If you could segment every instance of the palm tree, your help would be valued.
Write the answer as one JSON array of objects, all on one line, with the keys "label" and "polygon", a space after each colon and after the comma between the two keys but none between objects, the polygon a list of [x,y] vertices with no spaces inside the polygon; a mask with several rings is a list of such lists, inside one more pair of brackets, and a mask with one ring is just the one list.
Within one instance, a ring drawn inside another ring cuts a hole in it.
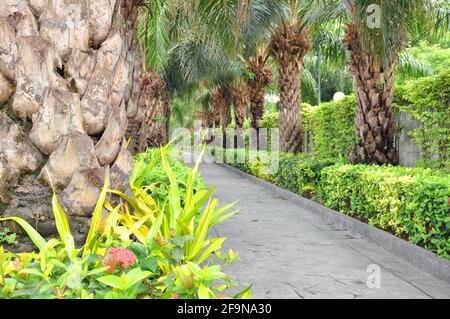
[{"label": "palm tree", "polygon": [[[139,76],[142,59],[137,42],[136,25],[142,2],[118,0],[115,5],[108,1],[75,1],[69,6],[59,6],[53,1],[2,1],[0,5],[0,36],[2,40],[0,46],[0,86],[6,83],[9,89],[5,91],[0,87],[3,102],[8,105],[0,111],[0,133],[2,140],[0,147],[0,192],[21,182],[21,176],[37,174],[41,170],[40,178],[50,185],[50,178],[62,202],[70,214],[86,215],[92,212],[92,198],[96,198],[99,190],[85,172],[93,172],[91,176],[103,176],[106,167],[111,166],[115,176],[112,187],[123,188],[128,179],[130,155],[125,148],[124,138],[128,120],[136,116],[135,110],[140,94]],[[0,198],[7,201],[8,197],[0,194]],[[75,191],[85,185],[82,193]],[[12,188],[12,195],[17,196]]]},{"label": "palm tree", "polygon": [[240,58],[246,67],[244,78],[247,85],[247,89],[249,93],[250,103],[251,124],[253,128],[258,130],[259,126],[259,122],[264,114],[265,107],[264,107],[267,90],[267,86],[272,82],[272,70],[268,60],[269,56],[261,46],[254,55],[247,60]]},{"label": "palm tree", "polygon": [[244,82],[241,78],[237,78],[234,82],[231,91],[232,98],[232,102],[234,107],[234,116],[237,129],[242,129],[243,127],[247,110],[247,105],[249,100],[249,96],[246,84]]},{"label": "palm tree", "polygon": [[[336,13],[341,14],[347,12],[347,22],[343,41],[350,55],[350,68],[355,80],[355,91],[357,98],[356,133],[359,141],[354,145],[351,155],[351,163],[398,164],[398,156],[395,143],[396,125],[395,115],[392,106],[394,91],[395,70],[399,62],[400,55],[412,37],[417,35],[422,36],[439,31],[444,24],[448,30],[448,9],[442,10],[440,1],[413,0],[404,1],[345,0],[337,2]],[[378,26],[372,22],[380,22]]]},{"label": "palm tree", "polygon": [[[157,100],[157,102],[142,103],[145,107],[165,106],[167,107],[143,112],[150,116],[144,123],[148,132],[147,136],[157,137],[154,141],[148,140],[148,145],[160,144],[158,137],[166,137],[169,129],[167,125],[170,121],[166,118],[170,110],[166,102],[178,97],[188,96],[195,90],[201,87],[212,87],[216,86],[221,76],[226,73],[229,66],[228,52],[232,51],[236,39],[234,29],[236,22],[233,14],[241,1],[194,1],[188,2],[180,0],[156,0],[149,6],[150,10],[143,17],[140,29],[140,39],[144,49],[147,67],[151,72],[160,74],[159,78],[165,82],[164,91],[157,94],[150,89],[147,98]],[[226,105],[230,106],[230,94],[224,88],[229,86],[223,86],[220,90],[226,103],[221,106],[220,114],[230,114],[224,109]],[[231,116],[223,117],[226,123],[230,121]],[[165,118],[165,126],[161,125],[161,118]],[[155,124],[150,126],[146,124],[151,122]],[[168,138],[162,138],[163,144]],[[162,129],[164,134],[158,134]]]},{"label": "palm tree", "polygon": [[308,1],[298,1],[294,0],[289,2],[289,9],[287,15],[281,16],[279,24],[272,34],[271,43],[271,54],[276,59],[279,77],[280,95],[279,125],[280,131],[280,151],[296,153],[301,152],[302,144],[301,109],[301,82],[303,67],[303,61],[311,47],[310,35],[312,28],[309,19],[309,15],[311,12],[310,3],[305,3]]}]

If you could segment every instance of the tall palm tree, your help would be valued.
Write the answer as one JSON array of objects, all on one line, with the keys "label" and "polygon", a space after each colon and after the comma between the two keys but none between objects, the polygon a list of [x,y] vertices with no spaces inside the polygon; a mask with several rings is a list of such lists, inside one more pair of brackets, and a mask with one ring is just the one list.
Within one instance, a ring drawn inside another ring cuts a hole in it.
[{"label": "tall palm tree", "polygon": [[301,82],[303,67],[303,60],[312,46],[310,38],[310,34],[312,30],[310,15],[312,11],[311,7],[312,3],[307,1],[294,0],[290,0],[287,14],[280,17],[280,21],[278,25],[272,33],[271,44],[271,53],[277,62],[277,67],[279,76],[280,96],[279,124],[280,132],[280,149],[285,152],[299,153],[302,148],[302,138],[301,115]]},{"label": "tall palm tree", "polygon": [[251,124],[253,128],[258,129],[259,127],[259,122],[264,114],[265,97],[267,92],[267,87],[272,81],[272,70],[268,60],[269,56],[265,51],[265,47],[259,47],[254,56],[252,56],[247,60],[241,58],[242,62],[247,66],[244,74],[244,78],[247,85],[247,89],[249,93],[250,103]]},{"label": "tall palm tree", "polygon": [[247,110],[247,105],[249,100],[249,96],[246,84],[244,82],[241,78],[237,78],[234,82],[231,91],[232,97],[232,101],[234,108],[234,116],[237,129],[242,129],[243,127]]},{"label": "tall palm tree", "polygon": [[337,2],[337,14],[347,13],[346,33],[343,41],[350,55],[350,68],[355,80],[355,91],[357,98],[356,132],[358,139],[353,148],[350,161],[354,163],[398,164],[398,156],[395,143],[396,121],[392,106],[394,91],[395,70],[399,62],[400,54],[405,48],[412,37],[428,35],[440,30],[444,24],[448,31],[448,7],[444,10],[439,1],[414,0],[403,1],[346,0]]}]

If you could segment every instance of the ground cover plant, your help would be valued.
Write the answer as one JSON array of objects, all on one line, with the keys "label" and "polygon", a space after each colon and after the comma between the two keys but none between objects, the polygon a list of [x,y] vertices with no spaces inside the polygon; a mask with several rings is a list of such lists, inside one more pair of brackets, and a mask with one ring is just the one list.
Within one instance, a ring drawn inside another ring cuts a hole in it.
[{"label": "ground cover plant", "polygon": [[[180,181],[172,169],[170,157],[165,149],[155,151],[152,161],[135,170],[130,180],[132,196],[110,189],[108,176],[92,216],[91,227],[83,247],[76,248],[67,217],[54,194],[53,201],[53,210],[59,238],[44,239],[30,224],[19,218],[5,218],[0,220],[18,223],[36,245],[37,251],[30,253],[11,253],[0,247],[0,298],[44,298],[53,299],[76,298],[88,299],[99,298],[115,299],[154,298],[250,298],[249,288],[233,296],[227,295],[227,289],[235,284],[222,270],[223,266],[239,259],[233,250],[226,252],[219,251],[225,238],[208,238],[208,230],[218,223],[232,216],[237,211],[231,211],[233,204],[218,208],[218,200],[211,198],[215,190],[199,189],[194,186],[198,171],[198,164],[186,173],[186,180]],[[158,200],[152,197],[152,188],[161,186],[163,178],[155,178],[151,184],[146,183],[147,174],[154,169],[157,163],[161,163],[164,175],[168,178],[166,198],[160,192]],[[179,183],[185,185],[184,196],[180,193]]]}]

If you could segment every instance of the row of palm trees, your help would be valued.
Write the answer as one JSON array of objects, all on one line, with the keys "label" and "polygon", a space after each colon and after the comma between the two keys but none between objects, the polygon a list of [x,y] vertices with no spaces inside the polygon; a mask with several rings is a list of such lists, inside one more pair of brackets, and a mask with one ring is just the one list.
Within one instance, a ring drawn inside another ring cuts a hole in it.
[{"label": "row of palm trees", "polygon": [[[237,128],[242,128],[246,116],[250,117],[252,126],[258,129],[258,123],[264,113],[264,98],[274,77],[278,78],[280,145],[281,151],[295,153],[302,150],[301,103],[301,93],[302,81],[310,81],[312,77],[305,65],[311,51],[315,51],[319,75],[321,59],[342,66],[338,61],[345,61],[354,79],[357,113],[355,121],[356,140],[350,158],[352,163],[398,164],[398,158],[395,145],[396,121],[392,106],[393,100],[395,72],[405,48],[413,41],[425,37],[448,35],[449,19],[449,7],[444,1],[410,0],[383,1],[375,0],[152,0],[141,15],[140,40],[144,51],[147,72],[160,74],[165,84],[164,93],[152,98],[169,100],[175,97],[200,96],[206,107],[202,116],[205,124],[226,127],[231,123],[231,111],[234,104],[234,116]],[[153,123],[159,113],[167,114],[167,109],[149,113],[145,123]]]}]

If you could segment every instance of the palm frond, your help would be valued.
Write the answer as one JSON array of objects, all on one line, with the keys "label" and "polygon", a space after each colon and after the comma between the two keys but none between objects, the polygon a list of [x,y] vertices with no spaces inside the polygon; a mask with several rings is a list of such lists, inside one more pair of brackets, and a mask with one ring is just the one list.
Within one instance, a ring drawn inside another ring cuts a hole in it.
[{"label": "palm frond", "polygon": [[405,51],[400,54],[399,62],[397,68],[400,72],[403,78],[412,77],[419,77],[430,76],[435,74],[435,72],[431,66],[425,62],[417,59],[411,54]]}]

